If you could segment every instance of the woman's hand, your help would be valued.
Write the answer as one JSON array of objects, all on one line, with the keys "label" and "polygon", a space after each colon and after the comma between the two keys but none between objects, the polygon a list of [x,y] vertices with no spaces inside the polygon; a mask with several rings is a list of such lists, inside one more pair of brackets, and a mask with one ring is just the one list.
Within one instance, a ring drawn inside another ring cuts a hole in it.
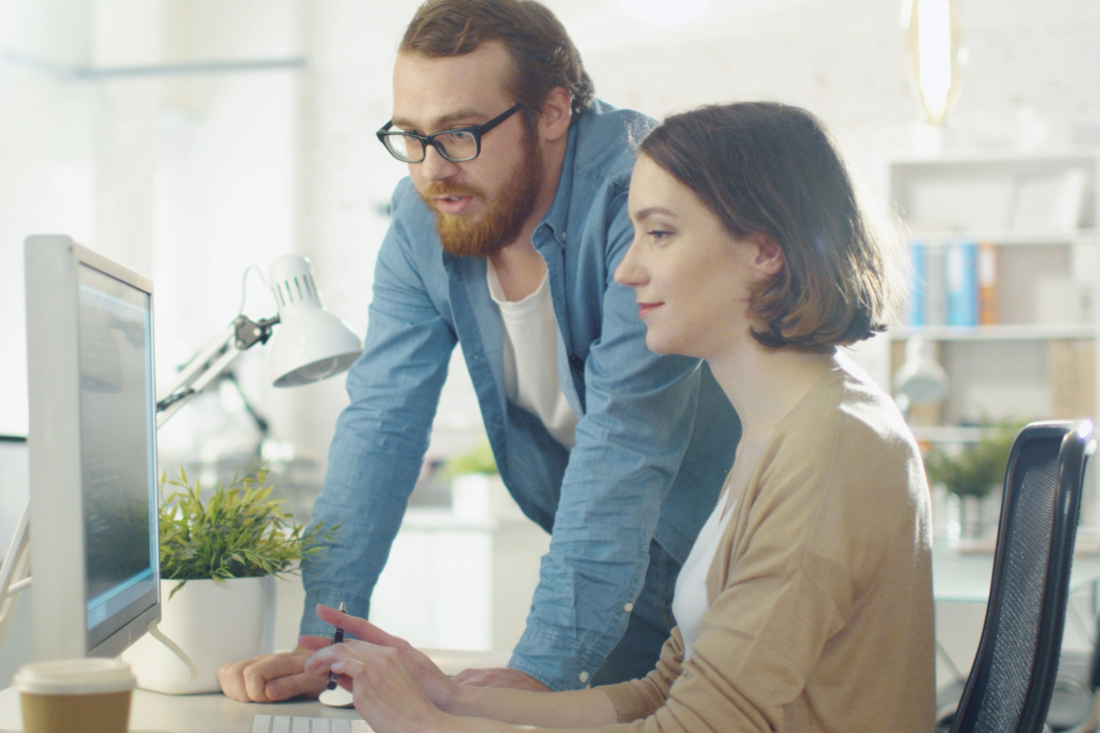
[{"label": "woman's hand", "polygon": [[341,685],[352,692],[355,709],[378,731],[397,731],[404,730],[429,731],[441,726],[445,717],[442,711],[450,710],[460,690],[427,656],[413,648],[407,641],[388,634],[365,620],[348,615],[326,606],[318,605],[317,617],[361,639],[333,645],[315,637],[302,637],[300,644],[317,650],[305,664],[306,673],[316,677],[325,677],[330,670],[339,675]]}]

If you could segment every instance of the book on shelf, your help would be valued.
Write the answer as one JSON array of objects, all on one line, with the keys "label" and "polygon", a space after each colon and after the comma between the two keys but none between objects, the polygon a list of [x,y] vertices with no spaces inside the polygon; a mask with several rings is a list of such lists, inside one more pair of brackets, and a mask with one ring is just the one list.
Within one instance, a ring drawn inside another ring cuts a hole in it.
[{"label": "book on shelf", "polygon": [[978,302],[978,324],[983,325],[992,325],[998,323],[997,262],[997,245],[991,242],[981,242],[978,246],[977,254]]},{"label": "book on shelf", "polygon": [[945,247],[936,245],[929,245],[924,248],[925,270],[924,326],[938,326],[943,325],[947,322],[946,315],[947,309],[945,275]]},{"label": "book on shelf", "polygon": [[926,262],[926,252],[927,246],[920,242],[913,242],[909,245],[910,267],[909,297],[906,324],[911,327],[927,326],[925,317],[927,281]]},{"label": "book on shelf", "polygon": [[955,242],[945,246],[945,269],[946,323],[951,326],[966,327],[978,325],[978,295],[977,244],[973,242]]},{"label": "book on shelf", "polygon": [[927,244],[923,242],[910,243],[911,274],[910,304],[906,320],[907,325],[914,327],[944,325],[962,327],[991,324],[997,322],[996,278],[996,244],[970,241],[957,241],[944,244]]},{"label": "book on shelf", "polygon": [[1095,371],[1096,345],[1090,341],[1076,340],[1053,340],[1048,343],[1048,375],[1051,399],[1050,417],[1056,419],[1078,419],[1096,414]]}]

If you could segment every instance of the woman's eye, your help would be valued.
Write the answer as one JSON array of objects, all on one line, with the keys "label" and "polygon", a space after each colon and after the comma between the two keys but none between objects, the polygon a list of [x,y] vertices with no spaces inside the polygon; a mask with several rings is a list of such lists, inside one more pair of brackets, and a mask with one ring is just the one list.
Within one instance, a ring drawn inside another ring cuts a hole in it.
[{"label": "woman's eye", "polygon": [[672,234],[669,230],[652,229],[647,231],[648,235],[655,240],[659,241],[664,239]]}]

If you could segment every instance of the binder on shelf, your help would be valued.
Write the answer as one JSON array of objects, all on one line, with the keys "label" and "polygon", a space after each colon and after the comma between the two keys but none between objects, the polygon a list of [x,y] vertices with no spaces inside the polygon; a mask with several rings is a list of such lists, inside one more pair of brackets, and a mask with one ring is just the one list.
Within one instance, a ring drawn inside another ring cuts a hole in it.
[{"label": "binder on shelf", "polygon": [[978,325],[978,301],[977,244],[973,242],[957,242],[945,246],[944,261],[945,268],[944,281],[946,308],[946,325],[964,327]]},{"label": "binder on shelf", "polygon": [[977,257],[978,297],[978,324],[983,325],[992,325],[998,323],[997,310],[997,245],[991,242],[983,242],[978,245]]},{"label": "binder on shelf", "polygon": [[925,264],[927,246],[920,242],[913,242],[909,244],[910,265],[909,302],[906,320],[907,325],[911,327],[918,327],[926,325],[926,299],[927,277]]},{"label": "binder on shelf", "polygon": [[1094,414],[1097,406],[1094,380],[1095,370],[1096,347],[1091,341],[1077,340],[1053,340],[1048,343],[1048,370],[1051,400],[1050,417],[1054,419],[1077,419]]},{"label": "binder on shelf", "polygon": [[938,245],[929,245],[924,247],[924,269],[926,286],[924,292],[924,326],[937,326],[947,324],[946,311],[945,254],[946,247]]}]

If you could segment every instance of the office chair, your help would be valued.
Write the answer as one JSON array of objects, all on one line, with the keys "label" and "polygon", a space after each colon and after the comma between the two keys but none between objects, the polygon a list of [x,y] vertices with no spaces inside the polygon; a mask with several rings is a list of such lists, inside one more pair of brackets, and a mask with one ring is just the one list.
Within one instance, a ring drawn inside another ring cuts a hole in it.
[{"label": "office chair", "polygon": [[981,640],[950,733],[1039,733],[1043,730],[1054,687],[1061,648],[1085,465],[1095,446],[1090,421],[1029,423],[1016,438],[1007,464],[1001,515],[995,552],[990,595]]},{"label": "office chair", "polygon": [[[1062,654],[1062,662],[1047,719],[1048,728],[1058,733],[1096,733],[1100,719],[1100,620],[1099,618],[1091,656],[1085,658],[1079,653]],[[1063,670],[1068,673],[1063,680]]]},{"label": "office chair", "polygon": [[1097,733],[1100,722],[1100,616],[1095,623],[1092,651],[1086,655],[1079,652],[1063,652],[1058,677],[1047,718],[1047,726],[1057,733]]}]

